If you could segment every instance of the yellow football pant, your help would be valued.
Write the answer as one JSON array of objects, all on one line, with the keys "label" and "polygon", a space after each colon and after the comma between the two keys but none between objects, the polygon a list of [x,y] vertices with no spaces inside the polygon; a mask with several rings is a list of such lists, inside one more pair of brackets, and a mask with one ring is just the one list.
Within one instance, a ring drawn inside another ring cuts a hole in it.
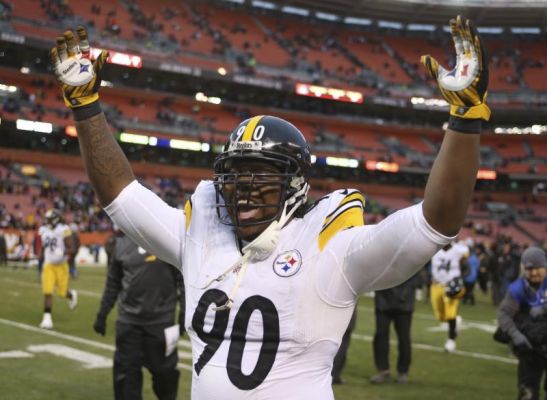
[{"label": "yellow football pant", "polygon": [[42,290],[44,295],[49,295],[53,294],[54,289],[56,286],[58,295],[62,297],[66,297],[68,288],[69,276],[69,266],[67,262],[60,264],[55,264],[45,263],[43,267],[42,274]]},{"label": "yellow football pant", "polygon": [[430,294],[431,302],[434,314],[436,318],[440,321],[445,322],[452,319],[456,318],[458,311],[459,299],[455,298],[450,298],[445,295],[444,289],[444,285],[437,283],[432,283],[430,290]]}]

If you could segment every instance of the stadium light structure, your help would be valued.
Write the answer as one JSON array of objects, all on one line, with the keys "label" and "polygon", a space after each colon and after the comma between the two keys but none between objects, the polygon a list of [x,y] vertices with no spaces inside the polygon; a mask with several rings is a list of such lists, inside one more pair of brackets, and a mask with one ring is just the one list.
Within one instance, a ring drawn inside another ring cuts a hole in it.
[{"label": "stadium light structure", "polygon": [[222,101],[221,98],[217,97],[213,97],[207,96],[202,92],[197,92],[195,96],[196,101],[205,102],[211,103],[216,105],[221,104]]},{"label": "stadium light structure", "polygon": [[325,162],[326,160],[326,165],[347,168],[357,168],[360,162],[356,159],[340,157],[327,156]]},{"label": "stadium light structure", "polygon": [[277,8],[277,6],[273,3],[265,1],[259,0],[253,0],[251,4],[255,7],[260,8],[268,9],[269,10],[273,10]]},{"label": "stadium light structure", "polygon": [[[106,50],[109,52],[109,56],[107,62],[114,64],[120,65],[133,68],[142,68],[142,59],[140,56],[111,50]],[[91,52],[91,59],[96,59],[104,49],[98,48],[92,48],[90,52]]]},{"label": "stadium light structure", "polygon": [[310,13],[309,10],[303,8],[291,6],[283,6],[281,9],[282,12],[301,16],[309,16]]},{"label": "stadium light structure", "polygon": [[497,175],[496,171],[492,170],[483,170],[479,169],[477,173],[477,179],[482,180],[496,180],[497,176]]},{"label": "stadium light structure", "polygon": [[357,103],[363,103],[363,93],[341,89],[308,84],[304,83],[296,83],[295,88],[295,93],[299,95],[346,102]]},{"label": "stadium light structure", "polygon": [[68,136],[72,137],[76,137],[78,136],[76,128],[74,125],[67,125],[65,128],[65,134]]},{"label": "stadium light structure", "polygon": [[540,134],[547,133],[547,125],[534,124],[534,125],[526,127],[496,127],[494,130],[495,134],[514,134],[518,135],[527,134],[534,134],[538,135]]},{"label": "stadium light structure", "polygon": [[121,132],[119,135],[119,141],[123,143],[137,144],[139,145],[157,147],[163,147],[180,150],[198,151],[205,152],[209,152],[211,148],[209,143],[180,139],[159,138],[155,136],[151,136],[125,132]]},{"label": "stadium light structure", "polygon": [[369,170],[370,171],[374,171],[376,170],[386,172],[395,173],[399,172],[400,168],[398,163],[393,163],[380,161],[368,160],[365,164],[365,169]]},{"label": "stadium light structure", "polygon": [[337,15],[333,14],[324,12],[317,11],[316,10],[315,15],[316,18],[328,21],[337,21],[341,18]]},{"label": "stadium light structure", "polygon": [[344,23],[349,24],[357,25],[368,26],[372,24],[372,20],[367,18],[351,17],[345,17],[343,21]]},{"label": "stadium light structure", "polygon": [[403,24],[398,22],[392,21],[379,20],[377,21],[378,27],[382,28],[395,29],[399,30],[403,28]]},{"label": "stadium light structure", "polygon": [[51,123],[21,119],[16,119],[16,127],[18,130],[29,131],[40,133],[45,133],[50,134],[53,130],[53,126]]},{"label": "stadium light structure", "polygon": [[15,93],[17,90],[18,89],[17,86],[12,85],[0,84],[0,91],[4,91],[10,93]]}]

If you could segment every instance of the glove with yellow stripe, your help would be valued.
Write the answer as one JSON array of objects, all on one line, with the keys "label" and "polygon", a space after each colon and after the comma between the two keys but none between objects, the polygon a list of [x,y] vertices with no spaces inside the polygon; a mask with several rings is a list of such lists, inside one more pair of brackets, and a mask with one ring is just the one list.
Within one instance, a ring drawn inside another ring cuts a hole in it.
[{"label": "glove with yellow stripe", "polygon": [[450,105],[450,113],[449,128],[464,133],[480,133],[482,121],[488,121],[491,113],[489,107],[485,104],[489,75],[485,52],[477,32],[470,21],[459,17],[450,20],[450,28],[454,43],[457,57],[456,65],[450,72],[443,67],[432,57],[428,55],[421,56],[421,62],[428,70],[431,76],[436,79],[442,95]]},{"label": "glove with yellow stripe", "polygon": [[108,52],[104,49],[93,63],[90,59],[90,48],[86,29],[78,25],[77,32],[78,40],[74,35],[72,31],[68,30],[61,36],[57,38],[56,46],[50,50],[50,60],[56,77],[61,87],[65,104],[72,109],[76,120],[83,120],[101,112],[98,90],[101,83],[101,71],[108,57]]}]

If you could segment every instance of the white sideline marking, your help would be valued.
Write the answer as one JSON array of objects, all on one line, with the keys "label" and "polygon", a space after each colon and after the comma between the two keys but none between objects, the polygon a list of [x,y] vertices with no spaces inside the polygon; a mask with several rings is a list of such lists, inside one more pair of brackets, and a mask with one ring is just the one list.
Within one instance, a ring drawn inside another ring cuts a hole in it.
[{"label": "white sideline marking", "polygon": [[[471,352],[456,350],[453,354],[468,357],[501,362],[511,364],[516,364],[519,362],[516,359],[480,353]],[[47,331],[28,325],[6,320],[0,318],[0,322],[11,324],[19,324],[29,328],[34,331],[45,333],[60,335],[65,335],[63,334],[51,331]],[[425,344],[413,343],[412,347],[417,349],[428,350],[438,352],[444,352],[444,348]],[[114,351],[114,346],[102,344],[103,343],[91,341],[73,336],[67,335],[69,340],[74,340],[72,338],[83,341],[91,346],[100,345],[109,347],[101,347],[110,350]],[[358,334],[351,334],[354,338],[371,342],[373,340],[371,336]],[[2,280],[29,286],[39,286],[39,285],[8,278]],[[422,313],[414,313],[414,315],[427,320],[435,320],[435,316]],[[92,297],[100,298],[102,296],[94,292],[77,290],[80,293]],[[190,348],[191,346],[189,340],[180,340],[178,345],[183,347]],[[478,321],[464,320],[468,325],[476,324],[484,324],[484,321]],[[374,311],[373,308],[366,306],[359,306],[358,310]],[[179,363],[179,367],[184,369],[191,370],[190,366]],[[187,358],[191,359],[191,354],[183,353],[180,358]],[[397,341],[389,341],[392,345],[396,345]]]},{"label": "white sideline marking", "polygon": [[[76,336],[65,334],[59,332],[41,329],[30,325],[14,321],[4,319],[0,317],[0,323],[3,324],[19,328],[25,330],[50,336],[63,339],[74,342],[83,344],[104,350],[115,351],[115,346],[87,339],[81,338]],[[179,368],[191,371],[192,367],[186,364],[178,363],[177,365]]]},{"label": "white sideline marking", "polygon": [[[42,286],[38,283],[33,283],[11,278],[3,278],[2,281],[17,284],[23,286],[39,288]],[[415,317],[426,320],[436,321],[436,318],[432,314],[428,314],[416,312],[414,312],[412,317]],[[86,290],[77,289],[78,293],[87,296],[95,298],[101,298],[103,294],[95,292]],[[483,321],[469,320],[465,319],[466,323],[479,324],[489,324],[491,321]],[[370,312],[374,312],[374,308],[367,306],[358,306],[358,310]],[[495,325],[491,325],[493,326],[495,332]]]},{"label": "white sideline marking", "polygon": [[[492,355],[481,353],[471,352],[457,350],[449,354],[452,354],[471,358],[475,358],[506,363],[509,364],[517,364],[518,360],[511,358]],[[418,349],[438,352],[443,353],[445,352],[444,348],[430,345],[426,344],[414,343],[413,342],[412,347]],[[371,342],[373,341],[373,337],[366,335],[356,334],[352,334],[352,338],[357,338],[355,339]],[[397,346],[397,341],[393,340],[390,340],[390,344],[393,346]]]},{"label": "white sideline marking", "polygon": [[28,352],[15,350],[16,351],[12,351],[0,352],[0,359],[7,358],[30,358],[34,357],[34,355]]},{"label": "white sideline marking", "polygon": [[67,346],[58,344],[45,344],[41,345],[31,345],[27,347],[27,350],[33,353],[48,353],[75,361],[76,361],[82,364],[83,368],[88,369],[107,368],[111,368],[113,364],[112,359],[99,355],[90,352],[84,351]]}]

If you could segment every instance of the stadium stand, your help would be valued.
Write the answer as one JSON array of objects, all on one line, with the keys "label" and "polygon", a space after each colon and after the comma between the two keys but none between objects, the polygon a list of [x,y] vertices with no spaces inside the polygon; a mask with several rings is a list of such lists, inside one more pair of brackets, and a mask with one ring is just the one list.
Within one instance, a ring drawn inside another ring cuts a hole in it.
[{"label": "stadium stand", "polygon": [[[432,111],[412,108],[410,101],[413,95],[431,96],[433,86],[418,63],[419,54],[431,54],[446,66],[452,63],[444,32],[412,33],[349,26],[256,10],[244,13],[235,6],[206,2],[100,0],[91,4],[82,0],[66,2],[42,1],[39,8],[30,0],[7,1],[1,22],[3,31],[29,40],[21,47],[41,55],[63,28],[83,22],[101,47],[142,56],[146,84],[135,80],[129,68],[117,66],[107,78],[113,82],[100,93],[114,131],[154,136],[162,140],[183,139],[217,146],[223,143],[228,132],[242,119],[252,115],[274,113],[295,123],[309,140],[316,157],[349,157],[365,167],[367,161],[397,163],[399,174],[321,166],[320,176],[316,176],[314,198],[342,184],[359,188],[367,194],[371,221],[377,221],[391,211],[419,200],[422,193],[415,191],[423,182],[440,142],[439,121],[428,119]],[[64,136],[65,128],[73,123],[63,104],[53,78],[42,62],[26,60],[27,74],[17,64],[0,66],[0,84],[18,89],[0,91],[2,126],[21,118],[54,124],[54,135],[23,138],[5,130],[0,155],[2,228],[36,227],[45,208],[71,196],[84,199],[80,205],[65,201],[63,209],[68,220],[81,220],[82,230],[91,233],[111,229],[90,191],[74,139]],[[498,234],[522,244],[545,241],[545,190],[532,195],[532,188],[547,175],[547,141],[543,135],[494,135],[492,126],[483,138],[482,165],[500,175],[494,182],[480,182],[468,223],[461,234],[494,243]],[[545,114],[545,103],[531,105],[524,100],[547,89],[545,58],[546,36],[526,40],[486,38],[492,59],[491,74],[492,101],[502,103],[501,114],[528,109]],[[139,179],[179,207],[186,193],[193,189],[201,177],[211,175],[204,167],[210,158],[123,143]],[[364,93],[364,107],[335,105],[333,101],[312,99],[307,102],[290,92],[298,81]],[[214,89],[223,97],[220,105],[197,100],[195,88]],[[160,69],[163,62],[192,68],[193,75],[176,74]],[[20,174],[22,163],[38,170],[35,176]],[[501,214],[488,208],[490,203],[505,203],[505,211]],[[409,110],[419,116],[408,119]]]}]

